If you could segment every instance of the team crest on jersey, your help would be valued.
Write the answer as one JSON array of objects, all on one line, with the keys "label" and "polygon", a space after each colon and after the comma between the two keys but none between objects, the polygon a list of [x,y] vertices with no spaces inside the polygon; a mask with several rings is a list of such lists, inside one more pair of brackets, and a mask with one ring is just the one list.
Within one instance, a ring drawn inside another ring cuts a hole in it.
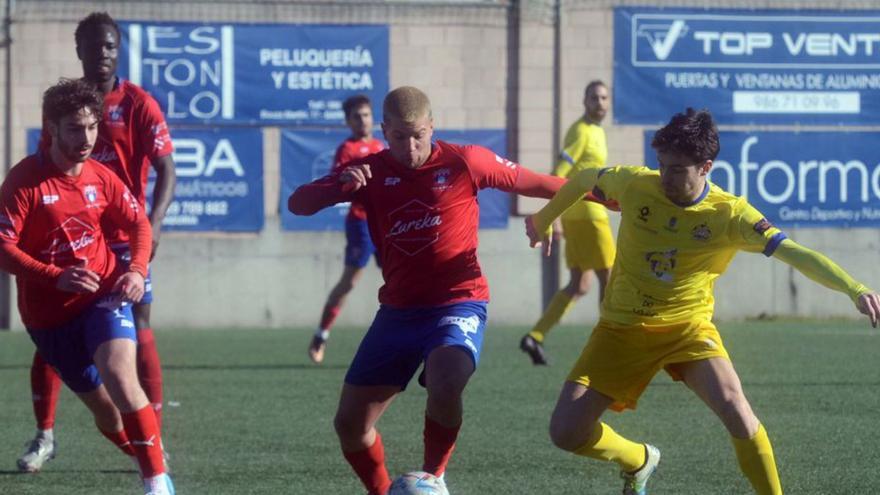
[{"label": "team crest on jersey", "polygon": [[441,168],[434,172],[433,176],[435,185],[434,185],[433,189],[438,190],[446,190],[452,186],[449,184],[451,172],[449,168]]},{"label": "team crest on jersey", "polygon": [[692,231],[692,235],[693,239],[701,241],[707,241],[711,236],[711,231],[707,225],[704,223],[696,226]]},{"label": "team crest on jersey", "polygon": [[671,217],[670,217],[666,226],[665,225],[665,229],[671,232],[676,232],[679,230],[676,228],[678,219],[674,216],[673,216]]},{"label": "team crest on jersey", "polygon": [[83,191],[84,195],[89,202],[90,203],[96,203],[98,195],[96,186],[92,185],[86,185]]},{"label": "team crest on jersey", "polygon": [[121,105],[110,105],[107,109],[107,118],[105,121],[106,124],[113,127],[123,127],[125,124],[123,117],[124,110]]},{"label": "team crest on jersey", "polygon": [[754,224],[753,228],[754,228],[755,232],[759,234],[759,235],[763,234],[768,230],[774,226],[765,218],[762,218],[761,220]]}]

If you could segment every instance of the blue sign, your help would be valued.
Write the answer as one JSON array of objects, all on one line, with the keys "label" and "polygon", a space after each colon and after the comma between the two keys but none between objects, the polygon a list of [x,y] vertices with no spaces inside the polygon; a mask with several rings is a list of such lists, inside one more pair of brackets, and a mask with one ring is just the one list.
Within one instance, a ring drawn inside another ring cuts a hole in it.
[{"label": "blue sign", "polygon": [[[336,148],[350,134],[342,130],[289,130],[282,130],[281,149],[281,173],[282,177],[280,205],[282,229],[287,230],[343,230],[345,217],[348,211],[349,203],[344,203],[325,209],[312,216],[294,216],[287,209],[287,199],[297,187],[328,174],[332,167]],[[510,209],[510,195],[500,190],[486,189],[478,191],[478,199],[480,207],[480,228],[506,228]],[[490,149],[501,156],[505,155],[506,139],[505,130],[435,130],[434,138],[460,144],[477,144]]]},{"label": "blue sign", "polygon": [[[262,230],[264,221],[263,162],[262,132],[258,129],[248,128],[224,128],[209,129],[172,129],[177,181],[174,198],[167,211],[163,223],[163,230],[176,231],[195,231],[256,232]],[[148,187],[148,204],[152,202],[153,180],[152,175]]]},{"label": "blue sign", "polygon": [[[836,132],[832,137],[826,132],[720,132],[721,152],[715,161],[709,178],[712,182],[731,193],[744,197],[774,224],[805,227],[880,227],[880,150],[876,133],[865,132]],[[645,162],[653,168],[657,168],[656,153],[649,147],[655,131],[645,131]]]},{"label": "blue sign", "polygon": [[120,23],[122,34],[119,74],[150,92],[159,102],[169,123],[251,124],[274,125],[286,124],[342,125],[344,121],[342,102],[349,96],[360,92],[380,102],[389,89],[389,29],[383,25],[350,25],[216,24],[126,21]]},{"label": "blue sign", "polygon": [[614,121],[623,124],[660,124],[687,107],[709,108],[719,124],[828,124],[871,125],[880,123],[880,12],[854,11],[656,9],[637,7],[615,8],[614,87]]}]

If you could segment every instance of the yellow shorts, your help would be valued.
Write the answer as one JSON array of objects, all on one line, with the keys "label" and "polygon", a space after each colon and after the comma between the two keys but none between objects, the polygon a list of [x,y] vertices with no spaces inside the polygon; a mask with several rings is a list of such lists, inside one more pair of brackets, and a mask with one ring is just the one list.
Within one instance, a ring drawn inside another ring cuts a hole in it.
[{"label": "yellow shorts", "polygon": [[562,218],[564,232],[566,265],[570,269],[576,268],[582,271],[608,269],[613,265],[615,254],[615,245],[607,215],[598,219],[587,218],[581,219]]},{"label": "yellow shorts", "polygon": [[628,408],[635,409],[638,399],[658,371],[664,369],[675,381],[682,378],[675,370],[677,364],[717,357],[730,359],[718,332],[712,322],[706,321],[647,328],[640,325],[621,326],[601,319],[594,329],[587,343],[567,379],[591,388],[614,399],[611,409],[618,411]]}]

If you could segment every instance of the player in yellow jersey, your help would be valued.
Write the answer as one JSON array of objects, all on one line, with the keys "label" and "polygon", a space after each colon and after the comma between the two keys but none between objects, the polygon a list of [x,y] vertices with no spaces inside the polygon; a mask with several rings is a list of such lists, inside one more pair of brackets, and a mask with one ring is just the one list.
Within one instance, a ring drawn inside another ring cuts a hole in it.
[{"label": "player in yellow jersey", "polygon": [[[557,232],[564,231],[566,264],[570,272],[569,284],[557,292],[532,330],[520,340],[520,349],[528,354],[535,365],[547,365],[547,360],[543,342],[549,332],[576,301],[589,292],[591,272],[595,272],[599,287],[599,300],[601,305],[615,253],[614,242],[606,210],[600,203],[582,201],[574,205],[562,214],[561,223],[555,223]],[[584,115],[571,125],[567,132],[554,175],[568,179],[587,169],[598,169],[605,166],[607,158],[606,134],[600,124],[608,112],[610,101],[608,88],[601,80],[593,80],[586,87],[583,102],[585,109]]]},{"label": "player in yellow jersey", "polygon": [[618,463],[625,481],[624,494],[644,494],[646,483],[659,462],[660,452],[654,446],[625,439],[599,419],[606,409],[634,408],[641,393],[661,368],[677,380],[682,380],[716,413],[730,434],[740,467],[758,495],[783,493],[767,433],[754,413],[712,320],[714,280],[722,274],[738,250],[763,254],[787,263],[820,284],[849,296],[858,310],[867,315],[876,328],[880,314],[880,297],[823,255],[803,247],[789,239],[744,199],[727,193],[706,180],[719,149],[717,130],[708,111],[688,111],[674,116],[655,136],[652,144],[660,164],[659,172],[642,167],[621,167],[584,170],[570,180],[542,210],[526,219],[527,232],[533,246],[542,242],[548,249],[548,228],[554,219],[588,192],[620,203],[621,219],[617,245],[619,250],[601,309],[601,317],[563,387],[551,419],[550,437],[559,448],[583,456]]}]

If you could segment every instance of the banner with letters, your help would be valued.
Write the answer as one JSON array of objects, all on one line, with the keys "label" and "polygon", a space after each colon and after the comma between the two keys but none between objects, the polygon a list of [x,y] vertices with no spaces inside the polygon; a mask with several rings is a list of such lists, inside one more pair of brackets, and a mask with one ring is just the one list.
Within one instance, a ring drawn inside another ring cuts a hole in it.
[{"label": "banner with letters", "polygon": [[880,11],[850,11],[687,9],[658,9],[642,7],[620,7],[614,9],[614,119],[619,124],[660,124],[687,107],[709,108],[719,124],[807,124],[877,125],[880,118]]},{"label": "banner with letters", "polygon": [[[727,191],[744,197],[773,223],[785,226],[816,227],[880,227],[880,149],[877,145],[877,133],[861,132],[773,132],[720,132],[721,151],[710,173],[710,180]],[[657,169],[656,153],[649,147],[655,131],[645,131],[646,165]]]},{"label": "banner with letters", "polygon": [[[171,129],[174,146],[173,158],[176,166],[177,181],[174,198],[167,211],[163,224],[163,231],[183,231],[202,232],[206,231],[255,232],[262,230],[264,223],[263,158],[262,134],[259,129],[222,127],[211,129]],[[28,129],[26,133],[28,154],[36,151],[40,136],[40,129]],[[147,191],[148,208],[152,201],[155,176],[151,169]]]},{"label": "banner with letters", "polygon": [[[280,200],[281,222],[283,230],[298,231],[344,230],[344,217],[348,213],[349,203],[343,203],[323,210],[312,216],[294,216],[287,209],[287,199],[297,187],[328,174],[332,166],[336,148],[350,134],[345,130],[305,130],[283,129],[281,137],[281,195]],[[460,144],[478,144],[504,157],[506,145],[506,135],[503,129],[481,129],[477,130],[435,130],[434,138]],[[492,189],[485,189],[478,192],[480,208],[480,228],[506,228],[510,209],[510,194]]]},{"label": "banner with letters", "polygon": [[381,101],[389,89],[389,31],[387,25],[316,25],[197,23],[138,21],[121,21],[122,45],[120,52],[119,74],[150,92],[159,102],[170,124],[343,125],[342,101],[355,93],[364,93],[375,101]]}]

